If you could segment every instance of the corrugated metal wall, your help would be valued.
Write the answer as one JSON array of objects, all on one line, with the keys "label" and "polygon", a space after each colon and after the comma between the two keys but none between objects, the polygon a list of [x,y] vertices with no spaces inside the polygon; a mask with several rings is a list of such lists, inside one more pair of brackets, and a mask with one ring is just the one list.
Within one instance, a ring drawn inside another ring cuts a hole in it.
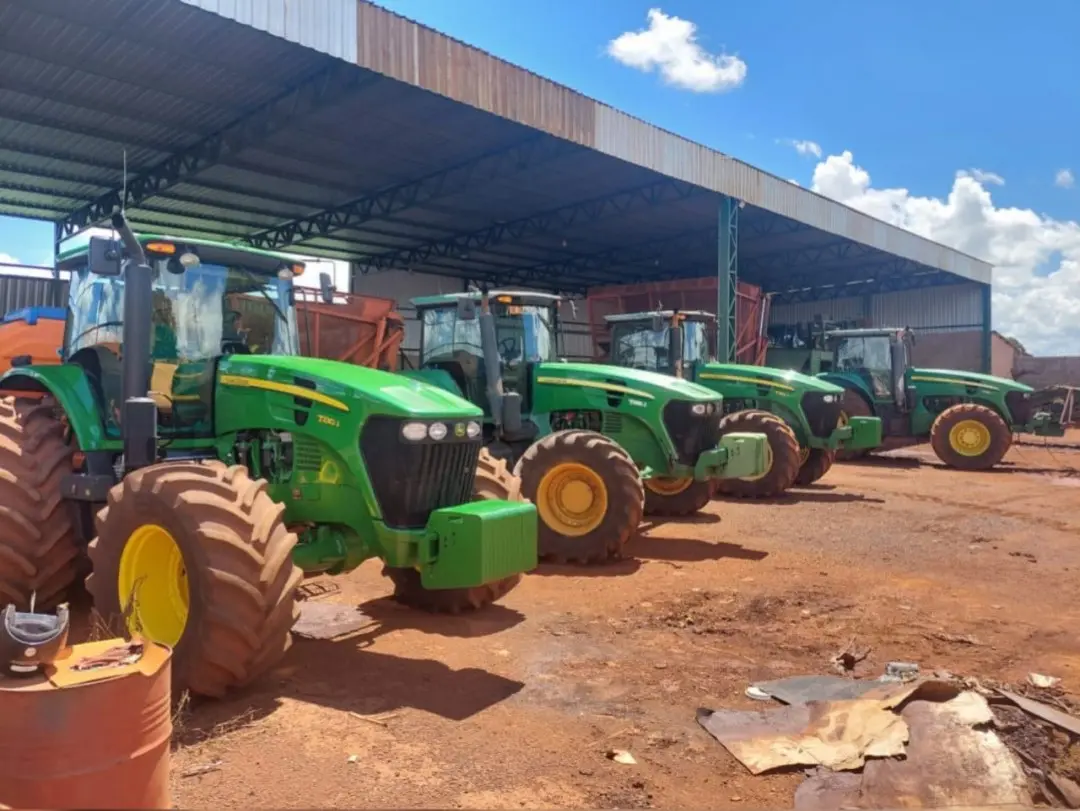
[{"label": "corrugated metal wall", "polygon": [[849,298],[772,306],[770,317],[771,325],[804,323],[812,321],[819,315],[826,320],[864,320],[866,326],[885,327],[911,327],[917,334],[913,360],[916,365],[977,371],[983,368],[983,333],[991,328],[983,324],[982,299],[984,286],[979,284],[961,284],[917,290],[872,295],[864,298]]},{"label": "corrugated metal wall", "polygon": [[[34,278],[11,275],[0,275],[0,317],[9,312],[29,307],[54,306],[54,288],[52,279]],[[61,281],[61,303],[67,303],[67,281]]]}]

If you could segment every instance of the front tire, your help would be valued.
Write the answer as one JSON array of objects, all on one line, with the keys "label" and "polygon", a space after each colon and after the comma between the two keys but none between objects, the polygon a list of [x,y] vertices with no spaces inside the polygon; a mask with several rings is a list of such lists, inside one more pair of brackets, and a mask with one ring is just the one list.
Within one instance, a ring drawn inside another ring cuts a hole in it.
[{"label": "front tire", "polygon": [[79,555],[72,506],[64,500],[61,490],[62,478],[72,472],[73,448],[65,441],[63,424],[55,417],[52,403],[6,398],[0,400],[0,606],[14,604],[18,610],[29,610],[32,596],[35,608],[50,609],[62,602],[69,588],[76,579]]},{"label": "front tire", "polygon": [[284,506],[269,499],[266,481],[252,479],[245,468],[216,462],[162,463],[135,471],[110,490],[107,505],[97,515],[97,537],[88,546],[93,569],[86,583],[98,611],[106,618],[122,617],[131,633],[173,646],[173,689],[219,698],[231,688],[247,685],[274,666],[291,645],[291,628],[300,614],[295,592],[303,576],[291,557],[297,538],[283,523]]},{"label": "front tire", "polygon": [[763,498],[776,496],[787,490],[794,482],[800,466],[800,449],[798,441],[792,429],[778,417],[769,412],[752,409],[736,412],[725,416],[720,424],[720,436],[736,432],[764,433],[769,441],[767,455],[768,469],[758,477],[734,479],[717,479],[717,491],[722,494],[742,498]]},{"label": "front tire", "polygon": [[948,466],[963,470],[984,470],[992,468],[1000,462],[1011,447],[1012,434],[1005,420],[993,409],[979,404],[965,403],[948,408],[938,415],[932,426],[930,440],[936,455]]},{"label": "front tire", "polygon": [[[384,567],[383,574],[390,578],[394,586],[393,599],[404,605],[432,613],[456,614],[480,609],[502,598],[520,583],[522,575],[517,574],[476,587],[449,589],[426,589],[422,586],[420,573],[414,569]],[[474,481],[473,500],[526,501],[521,494],[521,480],[508,469],[506,462],[491,455],[486,449],[481,449]]]},{"label": "front tire", "polygon": [[809,449],[805,460],[801,466],[795,480],[796,486],[807,486],[821,479],[831,468],[835,459],[835,452],[824,449]]},{"label": "front tire", "polygon": [[538,534],[539,557],[557,562],[596,563],[619,559],[625,545],[637,530],[644,514],[645,494],[639,471],[626,451],[613,440],[597,432],[572,429],[553,433],[539,440],[527,449],[515,467],[515,474],[521,477],[523,494],[536,505],[539,519]]},{"label": "front tire", "polygon": [[714,480],[698,481],[691,479],[675,479],[664,477],[657,477],[644,481],[645,493],[645,514],[650,515],[679,517],[694,514],[702,510],[711,500],[715,491],[715,484]]}]

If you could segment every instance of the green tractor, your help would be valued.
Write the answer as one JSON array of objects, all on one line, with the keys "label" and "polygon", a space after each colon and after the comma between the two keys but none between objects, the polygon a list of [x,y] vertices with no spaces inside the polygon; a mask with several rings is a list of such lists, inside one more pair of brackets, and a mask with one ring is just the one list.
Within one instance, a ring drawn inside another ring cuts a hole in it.
[{"label": "green tractor", "polygon": [[539,557],[558,561],[599,562],[617,558],[645,514],[686,515],[702,509],[711,500],[715,479],[756,475],[765,469],[766,438],[754,433],[718,434],[723,400],[707,388],[650,372],[558,360],[556,345],[559,296],[533,292],[497,291],[461,293],[413,299],[421,324],[420,369],[407,373],[459,394],[484,409],[484,443],[495,458],[513,464],[524,494],[539,511]]},{"label": "green tractor", "polygon": [[[381,558],[399,600],[422,609],[453,612],[479,607],[500,597],[537,564],[536,509],[520,498],[520,483],[482,449],[481,409],[441,389],[379,370],[300,356],[293,280],[304,268],[286,257],[208,241],[134,235],[120,214],[112,219],[121,241],[97,238],[59,258],[59,267],[72,275],[61,364],[17,366],[0,378],[0,393],[19,392],[0,401],[0,602],[55,607],[89,562],[86,586],[100,614],[125,620],[129,631],[174,647],[173,681],[176,688],[216,697],[267,672],[288,648],[297,611],[296,589],[304,575],[346,573],[371,558]],[[333,295],[326,276],[322,298]]]},{"label": "green tractor", "polygon": [[[929,441],[938,458],[950,467],[966,470],[985,470],[999,464],[1011,446],[1014,433],[1030,433],[1042,436],[1063,436],[1071,410],[1072,395],[1058,388],[1039,391],[1010,379],[957,370],[912,368],[910,357],[915,335],[906,327],[837,330],[828,334],[828,344],[832,354],[832,369],[820,377],[844,388],[843,411],[848,417],[877,416],[883,421],[883,451]],[[1064,398],[1070,404],[1056,417],[1052,412],[1056,401]],[[845,452],[841,459],[862,455],[866,450]]]},{"label": "green tractor", "polygon": [[742,430],[764,433],[769,439],[768,469],[764,474],[719,482],[720,492],[738,497],[768,497],[777,495],[794,484],[805,486],[818,480],[830,469],[838,448],[873,448],[881,442],[881,420],[868,416],[841,419],[842,387],[797,372],[750,365],[713,362],[709,356],[708,331],[716,316],[702,311],[656,311],[607,316],[609,358],[618,366],[650,370],[692,380],[722,395],[725,415],[720,424],[721,435]]}]

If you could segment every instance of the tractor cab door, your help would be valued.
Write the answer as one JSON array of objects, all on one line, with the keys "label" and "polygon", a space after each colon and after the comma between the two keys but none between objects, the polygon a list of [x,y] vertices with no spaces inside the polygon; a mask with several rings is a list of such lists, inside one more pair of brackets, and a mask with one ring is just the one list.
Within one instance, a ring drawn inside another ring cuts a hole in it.
[{"label": "tractor cab door", "polygon": [[420,367],[446,371],[454,381],[465,398],[489,414],[479,319],[474,318],[468,319],[460,318],[456,306],[422,309],[421,314]]},{"label": "tractor cab door", "polygon": [[895,406],[902,412],[909,412],[914,409],[915,394],[914,387],[910,380],[910,340],[905,332],[892,337],[890,348],[892,368],[892,387]]}]

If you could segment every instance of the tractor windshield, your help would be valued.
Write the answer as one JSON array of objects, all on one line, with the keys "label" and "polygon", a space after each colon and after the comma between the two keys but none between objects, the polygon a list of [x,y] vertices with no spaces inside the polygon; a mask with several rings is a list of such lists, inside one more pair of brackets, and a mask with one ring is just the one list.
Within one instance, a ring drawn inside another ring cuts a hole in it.
[{"label": "tractor windshield", "polygon": [[[673,370],[673,359],[671,355],[671,327],[666,321],[660,329],[654,329],[653,321],[649,320],[614,324],[612,332],[612,358],[615,365],[667,373]],[[683,363],[688,364],[708,361],[708,340],[704,322],[687,320],[682,323],[683,341]]]},{"label": "tractor windshield", "polygon": [[889,335],[872,335],[870,336],[848,336],[836,338],[833,343],[834,359],[834,370],[841,372],[855,372],[868,379],[877,398],[891,398],[892,365]]},{"label": "tractor windshield", "polygon": [[[513,369],[525,362],[544,362],[556,359],[555,326],[553,308],[545,306],[508,304],[491,302],[490,307],[495,320],[497,348],[504,366]],[[422,311],[421,365],[450,359],[457,353],[465,353],[482,359],[482,351],[479,319],[459,320],[456,306],[426,309]]]},{"label": "tractor windshield", "polygon": [[[299,344],[291,281],[235,266],[204,264],[177,274],[167,271],[167,258],[153,261],[152,355],[154,359],[185,362],[207,360],[229,353],[299,355]],[[87,347],[120,343],[123,329],[124,278],[97,276],[84,266],[72,270],[69,298],[70,318],[65,345],[66,358]]]}]

